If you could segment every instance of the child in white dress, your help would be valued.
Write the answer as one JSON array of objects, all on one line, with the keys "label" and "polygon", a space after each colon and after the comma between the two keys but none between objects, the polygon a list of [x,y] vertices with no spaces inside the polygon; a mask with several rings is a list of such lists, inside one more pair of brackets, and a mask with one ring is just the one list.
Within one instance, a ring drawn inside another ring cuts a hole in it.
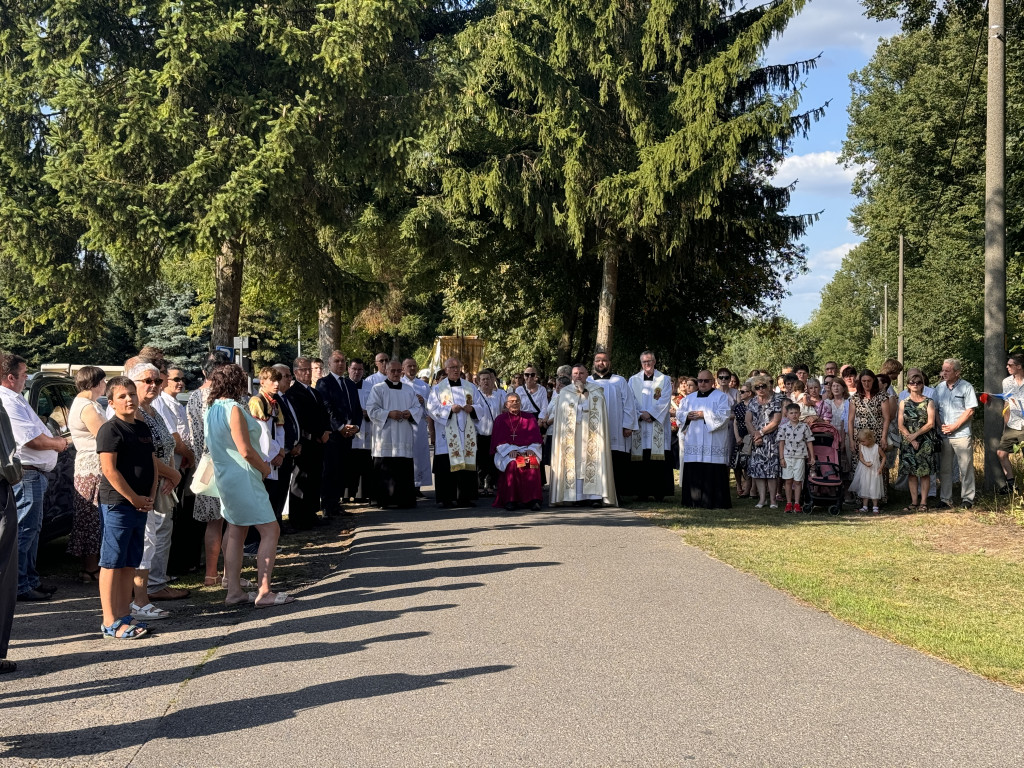
[{"label": "child in white dress", "polygon": [[859,445],[857,455],[858,459],[855,474],[850,486],[850,492],[862,498],[861,512],[867,512],[870,501],[872,514],[879,514],[877,503],[883,492],[883,472],[885,464],[885,456],[876,444],[874,432],[870,429],[862,429],[858,435]]}]

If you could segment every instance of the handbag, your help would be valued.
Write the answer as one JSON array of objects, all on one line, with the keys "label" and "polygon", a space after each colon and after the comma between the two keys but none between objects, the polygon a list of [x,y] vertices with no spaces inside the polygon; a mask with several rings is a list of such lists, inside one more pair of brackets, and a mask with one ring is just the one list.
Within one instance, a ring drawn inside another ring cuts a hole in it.
[{"label": "handbag", "polygon": [[191,482],[190,488],[195,495],[204,495],[212,497],[220,497],[216,487],[214,468],[212,457],[209,453],[204,453],[198,464]]}]

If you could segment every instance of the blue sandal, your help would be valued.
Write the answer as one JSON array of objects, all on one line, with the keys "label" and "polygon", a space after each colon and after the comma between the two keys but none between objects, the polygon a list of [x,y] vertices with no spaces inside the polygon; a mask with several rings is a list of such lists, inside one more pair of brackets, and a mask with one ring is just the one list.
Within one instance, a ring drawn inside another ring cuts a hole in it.
[{"label": "blue sandal", "polygon": [[[131,640],[140,638],[146,635],[148,631],[146,627],[142,625],[133,625],[123,619],[118,619],[109,626],[101,625],[101,630],[103,634],[104,638],[109,638],[121,640]],[[118,635],[117,632],[123,626],[128,627],[122,634]]]}]

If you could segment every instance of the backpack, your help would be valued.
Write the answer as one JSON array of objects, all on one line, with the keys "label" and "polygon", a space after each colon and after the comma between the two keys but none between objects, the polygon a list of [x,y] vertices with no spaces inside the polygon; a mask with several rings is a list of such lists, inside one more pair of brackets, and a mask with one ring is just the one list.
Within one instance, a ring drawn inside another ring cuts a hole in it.
[{"label": "backpack", "polygon": [[0,402],[0,477],[8,482],[13,486],[21,482],[23,474],[22,464],[19,458],[15,455],[18,447],[15,441],[8,414]]}]

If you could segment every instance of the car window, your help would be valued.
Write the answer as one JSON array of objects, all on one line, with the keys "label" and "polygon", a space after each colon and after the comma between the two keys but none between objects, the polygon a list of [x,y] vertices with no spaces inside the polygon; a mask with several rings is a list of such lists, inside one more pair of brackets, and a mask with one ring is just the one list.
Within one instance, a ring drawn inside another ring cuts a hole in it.
[{"label": "car window", "polygon": [[76,394],[75,385],[67,383],[56,383],[46,385],[40,389],[36,406],[37,413],[43,421],[49,425],[50,421],[63,434],[68,434],[68,415],[72,401]]}]

